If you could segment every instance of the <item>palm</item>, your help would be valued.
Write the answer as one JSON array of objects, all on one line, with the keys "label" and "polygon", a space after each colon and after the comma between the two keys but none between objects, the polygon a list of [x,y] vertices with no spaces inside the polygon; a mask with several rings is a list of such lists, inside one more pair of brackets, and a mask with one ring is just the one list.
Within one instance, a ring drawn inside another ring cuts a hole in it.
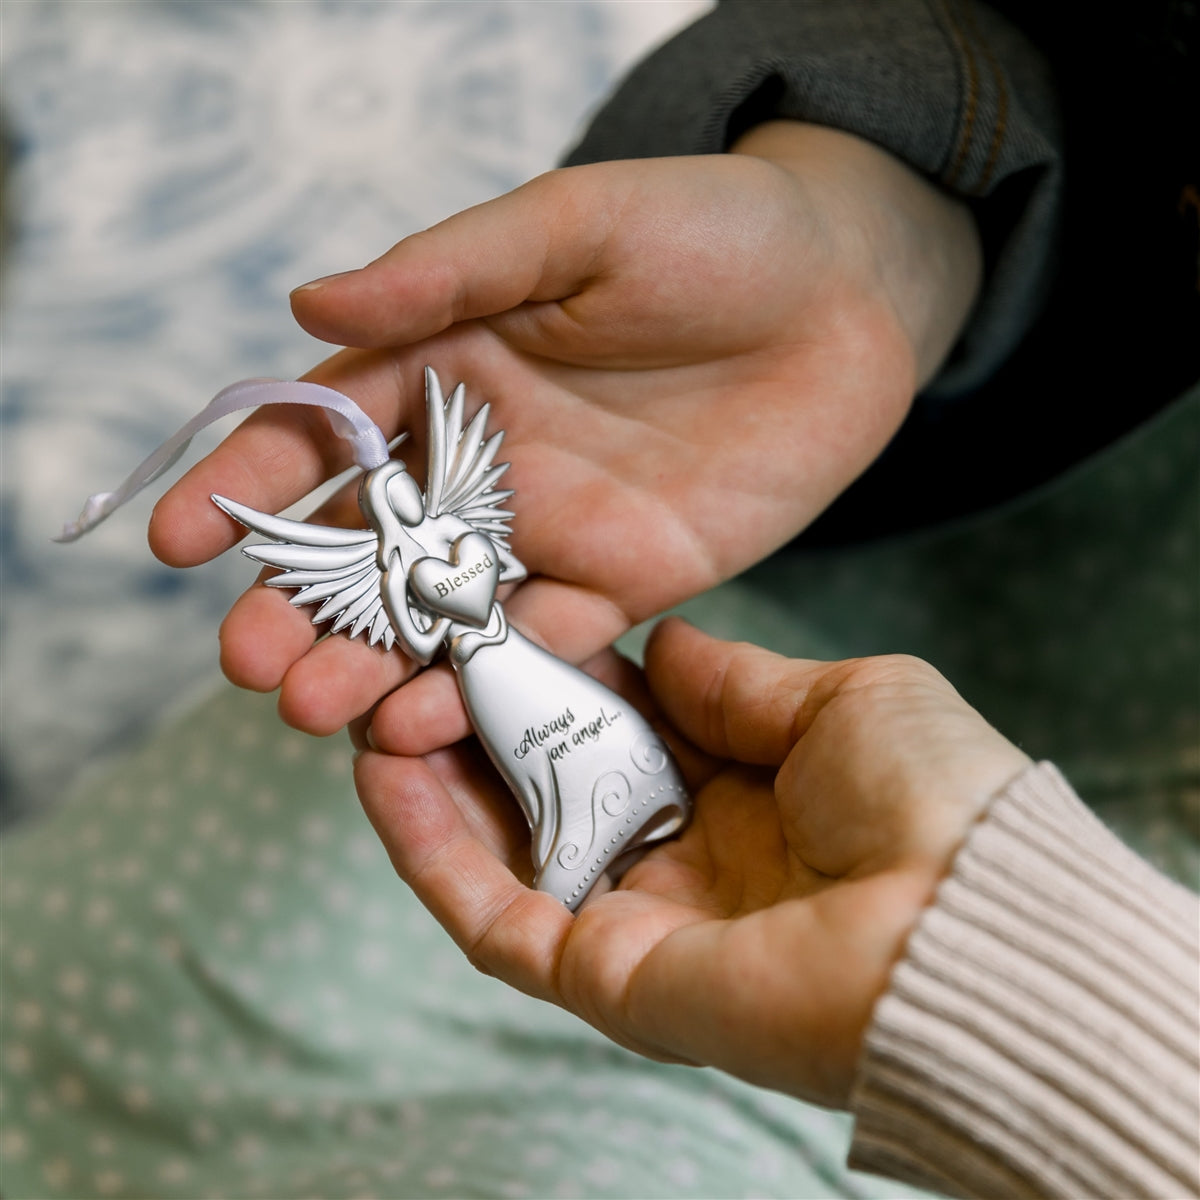
[{"label": "palm", "polygon": [[[471,741],[420,759],[366,753],[357,761],[356,782],[365,808],[400,873],[477,964],[515,987],[570,1009],[622,1044],[652,1057],[717,1065],[748,1080],[829,1104],[844,1104],[864,1030],[907,933],[982,804],[1029,762],[970,709],[934,669],[906,658],[853,660],[838,664],[792,662],[750,647],[719,643],[678,622],[666,622],[650,640],[646,667],[655,698],[676,730],[676,751],[694,789],[694,820],[678,839],[653,848],[627,870],[616,889],[593,897],[575,918],[548,895],[530,891],[529,832],[495,774]],[[638,681],[628,664],[618,677],[609,656],[605,682],[635,696]]]},{"label": "palm", "polygon": [[[426,362],[493,403],[493,426],[507,430],[508,484],[518,489],[513,545],[532,578],[507,605],[511,616],[564,657],[582,660],[635,623],[735,574],[795,535],[874,457],[898,423],[913,389],[911,352],[896,319],[865,278],[855,281],[808,204],[774,169],[754,159],[698,159],[686,187],[663,191],[663,163],[642,164],[592,220],[602,226],[586,278],[505,280],[507,306],[487,313],[489,297],[454,290],[462,320],[446,324],[445,306],[392,293],[431,287],[411,265],[389,288],[385,321],[374,289],[331,330],[309,314],[309,326],[376,349],[343,351],[310,375],[359,399],[387,432],[422,427],[419,384]],[[223,629],[223,662],[234,681],[255,688],[283,687],[283,713],[302,728],[329,733],[368,708],[407,677],[407,665],[341,639],[313,647],[313,630],[278,594],[256,588],[234,607]],[[291,504],[340,465],[328,433],[308,417],[264,413],[253,418],[160,502],[151,534],[156,551],[172,563],[196,562],[230,545],[236,531],[206,500],[215,491],[267,510]],[[422,750],[463,732],[450,690],[442,688],[428,742],[395,747]],[[323,519],[357,521],[349,493],[328,507]],[[407,455],[419,475],[422,444],[415,436]]]}]

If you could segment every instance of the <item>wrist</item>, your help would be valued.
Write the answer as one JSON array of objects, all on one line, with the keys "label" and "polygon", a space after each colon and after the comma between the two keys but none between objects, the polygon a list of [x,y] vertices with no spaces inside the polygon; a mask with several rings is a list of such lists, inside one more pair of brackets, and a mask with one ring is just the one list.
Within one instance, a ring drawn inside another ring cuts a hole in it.
[{"label": "wrist", "polygon": [[912,349],[917,389],[922,388],[935,376],[966,323],[982,282],[982,253],[976,224],[966,203],[946,193],[885,150],[855,135],[798,121],[775,120],[753,128],[731,147],[731,152],[765,159],[793,177],[829,216],[828,224],[847,263],[858,263],[863,285],[879,290]]}]

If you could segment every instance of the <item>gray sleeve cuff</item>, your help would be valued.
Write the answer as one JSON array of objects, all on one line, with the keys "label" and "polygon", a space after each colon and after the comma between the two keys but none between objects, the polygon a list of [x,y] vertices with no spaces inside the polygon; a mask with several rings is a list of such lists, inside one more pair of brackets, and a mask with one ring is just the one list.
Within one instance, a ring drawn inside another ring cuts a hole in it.
[{"label": "gray sleeve cuff", "polygon": [[849,1165],[955,1195],[977,1197],[1179,1197],[1200,1194],[1198,1017],[1200,977],[1200,913],[1196,896],[1157,873],[1102,827],[1051,765],[1032,767],[996,798],[961,850],[951,873],[918,924],[869,1028],[851,1105],[857,1121]]},{"label": "gray sleeve cuff", "polygon": [[987,377],[1013,350],[1041,310],[1053,263],[1060,198],[1060,152],[1056,99],[1046,63],[1013,27],[976,0],[805,0],[735,0],[719,6],[637,66],[597,117],[566,163],[723,152],[744,130],[773,117],[794,118],[845,130],[878,144],[932,180],[971,203],[983,240],[987,273],[984,292],[957,348],[928,393],[958,395]]}]

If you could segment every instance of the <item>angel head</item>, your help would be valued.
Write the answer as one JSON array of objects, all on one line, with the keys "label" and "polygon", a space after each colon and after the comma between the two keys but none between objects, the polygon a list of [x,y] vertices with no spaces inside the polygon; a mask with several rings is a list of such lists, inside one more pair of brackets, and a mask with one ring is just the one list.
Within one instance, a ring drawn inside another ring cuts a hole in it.
[{"label": "angel head", "polygon": [[421,489],[401,461],[390,461],[364,475],[359,489],[360,507],[383,543],[395,541],[392,523],[396,517],[403,526],[415,528],[423,522],[426,516],[425,499]]}]

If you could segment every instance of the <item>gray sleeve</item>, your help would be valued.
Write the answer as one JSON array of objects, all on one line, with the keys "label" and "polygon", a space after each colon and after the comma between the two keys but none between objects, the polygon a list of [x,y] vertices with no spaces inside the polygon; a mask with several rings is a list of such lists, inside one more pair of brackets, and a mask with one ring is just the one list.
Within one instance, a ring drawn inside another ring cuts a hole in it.
[{"label": "gray sleeve", "polygon": [[731,0],[700,19],[636,67],[596,117],[566,163],[722,152],[748,128],[774,117],[799,119],[848,131],[879,144],[936,183],[970,202],[984,242],[986,286],[960,342],[929,392],[949,396],[969,390],[1003,362],[1039,314],[1052,274],[1061,191],[1061,149],[1056,101],[1048,67],[1036,49],[994,10],[971,0],[803,0]]}]

